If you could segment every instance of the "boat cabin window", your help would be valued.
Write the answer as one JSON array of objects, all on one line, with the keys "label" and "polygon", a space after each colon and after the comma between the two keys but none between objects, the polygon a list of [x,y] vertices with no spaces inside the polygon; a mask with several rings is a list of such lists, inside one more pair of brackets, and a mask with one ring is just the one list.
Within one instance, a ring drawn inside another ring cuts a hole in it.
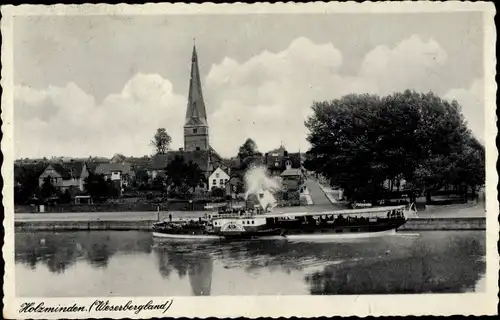
[{"label": "boat cabin window", "polygon": [[252,219],[251,223],[254,224],[254,221]]}]

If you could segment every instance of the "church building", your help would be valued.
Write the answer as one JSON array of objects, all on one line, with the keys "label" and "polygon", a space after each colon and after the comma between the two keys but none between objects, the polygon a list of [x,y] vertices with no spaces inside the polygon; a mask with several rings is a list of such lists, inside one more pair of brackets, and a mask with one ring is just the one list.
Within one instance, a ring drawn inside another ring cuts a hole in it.
[{"label": "church building", "polygon": [[[197,164],[204,173],[207,178],[216,169],[220,167],[225,169],[225,165],[222,158],[210,145],[209,138],[209,127],[205,103],[203,97],[196,47],[194,45],[191,60],[191,72],[185,121],[184,126],[184,148],[179,149],[179,151],[170,151],[165,154],[156,155],[151,160],[148,171],[152,177],[163,173],[168,163],[174,159],[176,155],[180,155],[184,157],[185,161],[192,161]],[[208,189],[208,184],[204,187]]]}]

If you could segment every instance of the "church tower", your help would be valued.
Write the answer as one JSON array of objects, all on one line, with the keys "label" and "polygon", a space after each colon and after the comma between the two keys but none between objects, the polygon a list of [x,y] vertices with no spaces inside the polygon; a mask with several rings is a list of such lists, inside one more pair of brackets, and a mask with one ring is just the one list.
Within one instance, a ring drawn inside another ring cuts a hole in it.
[{"label": "church tower", "polygon": [[206,151],[210,149],[209,142],[209,137],[207,117],[202,91],[196,48],[197,47],[193,46],[191,71],[191,75],[189,87],[188,100],[184,129],[184,147],[185,151],[202,150]]}]

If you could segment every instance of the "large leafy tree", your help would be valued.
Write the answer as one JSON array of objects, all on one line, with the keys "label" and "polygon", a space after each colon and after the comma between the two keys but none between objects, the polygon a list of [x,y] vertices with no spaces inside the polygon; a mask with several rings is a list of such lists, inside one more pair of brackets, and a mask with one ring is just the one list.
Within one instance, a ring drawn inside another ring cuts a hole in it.
[{"label": "large leafy tree", "polygon": [[34,194],[36,194],[39,188],[39,182],[38,178],[45,168],[45,164],[43,163],[33,165],[29,165],[15,166],[14,169],[15,182],[14,191],[14,200],[16,204],[23,204],[27,202]]},{"label": "large leafy tree", "polygon": [[165,128],[158,128],[153,138],[150,142],[150,146],[153,147],[155,155],[156,154],[165,154],[169,149],[170,144],[172,140],[170,136],[167,132]]},{"label": "large leafy tree", "polygon": [[89,174],[89,176],[85,179],[84,183],[84,187],[87,192],[91,197],[95,199],[99,199],[111,197],[118,197],[120,194],[120,189],[113,181],[105,179],[104,175],[100,174]]},{"label": "large leafy tree", "polygon": [[185,182],[186,186],[194,192],[196,187],[201,185],[203,181],[204,177],[204,175],[202,171],[197,164],[191,161],[189,161],[185,166],[185,173],[186,171]]},{"label": "large leafy tree", "polygon": [[172,161],[170,161],[165,169],[165,173],[167,177],[167,183],[170,189],[178,192],[179,193],[184,194],[190,191],[194,192],[195,188],[200,185],[203,181],[204,175],[202,171],[197,164],[191,161],[187,162],[185,161],[184,157],[180,155],[176,155]]},{"label": "large leafy tree", "polygon": [[84,187],[88,194],[93,198],[97,198],[106,197],[108,194],[108,184],[105,179],[103,175],[97,174],[89,174],[89,176],[85,179],[84,183]]},{"label": "large leafy tree", "polygon": [[137,186],[143,186],[148,184],[149,180],[149,176],[146,169],[142,168],[138,168],[136,171],[135,176],[135,181],[134,181]]},{"label": "large leafy tree", "polygon": [[249,138],[244,142],[244,144],[240,146],[238,153],[238,157],[241,161],[249,157],[260,155],[262,155],[258,150],[258,149],[257,145],[253,139]]},{"label": "large leafy tree", "polygon": [[311,145],[305,166],[328,177],[332,184],[344,188],[348,197],[356,198],[370,193],[375,201],[378,192],[383,192],[382,183],[386,180],[405,178],[411,185],[426,190],[428,195],[433,190],[437,190],[445,184],[460,184],[477,185],[484,182],[484,161],[482,157],[480,144],[476,143],[466,125],[457,103],[444,101],[432,93],[420,94],[409,90],[384,97],[373,95],[350,95],[328,102],[317,102],[313,104],[313,113],[305,123],[309,131],[308,139]]},{"label": "large leafy tree", "polygon": [[52,183],[52,179],[50,176],[46,176],[48,177],[44,178],[43,183],[40,190],[40,194],[43,199],[47,199],[55,195],[57,191],[57,190],[53,184]]}]

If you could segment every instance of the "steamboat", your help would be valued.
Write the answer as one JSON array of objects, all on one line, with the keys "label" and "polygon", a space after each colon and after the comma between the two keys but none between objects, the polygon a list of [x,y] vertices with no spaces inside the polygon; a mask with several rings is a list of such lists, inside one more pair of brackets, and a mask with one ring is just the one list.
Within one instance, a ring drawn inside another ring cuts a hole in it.
[{"label": "steamboat", "polygon": [[209,240],[223,239],[234,240],[269,239],[296,240],[324,240],[349,237],[357,238],[377,236],[392,233],[406,222],[408,217],[416,215],[416,208],[414,204],[406,205],[317,212],[278,213],[241,210],[227,213],[219,212],[189,221],[166,221],[155,223],[153,227],[153,236],[165,238]]}]

